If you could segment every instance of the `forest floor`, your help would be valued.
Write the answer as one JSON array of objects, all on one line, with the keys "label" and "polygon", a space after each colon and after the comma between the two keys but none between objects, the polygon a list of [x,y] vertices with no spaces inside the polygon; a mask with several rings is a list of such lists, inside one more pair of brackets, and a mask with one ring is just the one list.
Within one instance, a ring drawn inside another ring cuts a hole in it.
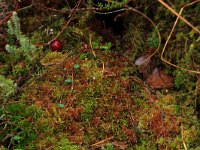
[{"label": "forest floor", "polygon": [[[111,5],[105,6],[106,10],[101,11],[97,10],[92,11],[91,4],[87,4],[82,1],[65,3],[66,1],[55,2],[51,1],[43,2],[32,1],[32,4],[22,0],[17,9],[15,3],[10,3],[3,0],[0,4],[0,9],[9,5],[18,12],[14,16],[10,13],[0,12],[0,19],[2,23],[0,27],[0,72],[0,98],[1,102],[0,117],[0,149],[10,149],[19,150],[26,149],[85,150],[89,149],[118,150],[134,149],[139,150],[166,150],[189,149],[198,150],[200,145],[200,75],[200,49],[199,24],[200,3],[196,0],[193,5],[187,8],[182,15],[196,27],[196,31],[183,21],[179,21],[169,41],[167,40],[176,19],[175,15],[158,2],[132,2],[114,10]],[[190,1],[184,2],[175,2],[167,4],[178,11]]]}]

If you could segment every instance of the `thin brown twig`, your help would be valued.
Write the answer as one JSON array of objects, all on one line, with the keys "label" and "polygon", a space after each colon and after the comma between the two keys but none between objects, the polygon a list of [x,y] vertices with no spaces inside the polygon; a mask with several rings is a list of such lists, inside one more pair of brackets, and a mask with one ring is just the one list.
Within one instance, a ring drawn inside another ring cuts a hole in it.
[{"label": "thin brown twig", "polygon": [[57,35],[58,36],[55,36],[52,40],[45,44],[48,45],[53,41],[56,39],[58,39],[58,38],[63,32],[67,27],[71,21],[73,16],[75,13],[76,8],[80,6],[82,0],[79,0],[75,6],[72,10],[69,16],[71,18],[67,21],[66,22],[62,29]]},{"label": "thin brown twig", "polygon": [[90,33],[89,36],[89,42],[91,50],[91,51],[96,58],[96,55],[93,49],[92,42],[92,37]]},{"label": "thin brown twig", "polygon": [[90,147],[94,147],[104,143],[114,138],[113,136],[110,137],[105,139],[91,145],[90,146]]},{"label": "thin brown twig", "polygon": [[[71,11],[69,20],[67,20],[64,26],[60,32],[58,33],[56,37],[55,37],[47,43],[41,45],[48,45],[53,41],[59,37],[69,24],[71,21],[76,9],[78,9],[76,8],[80,6],[78,5],[80,5],[82,0],[79,0],[74,8],[75,9],[71,9],[73,10]],[[52,70],[52,71],[56,69],[62,65],[63,64],[67,62],[68,60],[69,59],[65,59],[62,63],[58,64],[58,66],[54,67]],[[37,77],[40,78],[45,75],[48,74],[48,70],[47,72],[42,75],[43,76]],[[69,56],[65,57],[68,58],[68,57]],[[73,86],[72,87],[73,89]]]},{"label": "thin brown twig", "polygon": [[[188,21],[183,17],[178,14],[180,13],[178,13],[168,5],[164,2],[162,0],[158,0],[159,2],[174,14],[189,26],[192,28],[194,29],[192,30],[194,30],[200,34],[200,31],[195,27]],[[195,1],[185,5],[185,6],[181,8],[184,9],[184,8],[189,6],[195,3],[200,2],[200,0],[197,0]]]},{"label": "thin brown twig", "polygon": [[26,6],[17,10],[18,12],[29,8],[33,7],[33,4]]},{"label": "thin brown twig", "polygon": [[131,8],[130,10],[135,12],[141,15],[145,18],[153,25],[157,32],[159,42],[157,47],[155,51],[148,57],[147,57],[145,61],[147,61],[152,57],[159,51],[161,43],[161,36],[159,31],[155,23],[148,17],[143,13],[134,8]]},{"label": "thin brown twig", "polygon": [[5,22],[11,17],[13,12],[16,11],[17,11],[18,7],[19,7],[18,0],[15,0],[16,6],[15,4],[15,9],[8,14],[4,19],[0,20],[0,26]]},{"label": "thin brown twig", "polygon": [[33,101],[23,100],[19,100],[21,101],[14,101],[5,103],[5,105],[10,104],[19,103],[23,102],[21,103],[33,103]]},{"label": "thin brown twig", "polygon": [[181,125],[181,133],[183,145],[185,150],[188,150],[184,139],[184,133],[182,123]]},{"label": "thin brown twig", "polygon": [[103,60],[101,60],[102,64],[102,75],[105,71],[105,64]]},{"label": "thin brown twig", "polygon": [[[168,64],[176,68],[183,69],[181,70],[187,71],[193,73],[200,74],[200,72],[198,71],[187,69],[176,65],[170,62],[164,58],[164,53],[166,49],[168,43],[172,35],[172,33],[173,33],[178,21],[181,17],[181,13],[183,12],[184,8],[188,7],[189,6],[190,6],[195,3],[200,2],[200,0],[197,0],[193,2],[185,5],[185,6],[182,7],[176,19],[176,21],[175,21],[170,33],[165,43],[161,53],[161,57],[160,57],[162,61],[163,61]],[[196,29],[194,26],[194,29],[191,25],[191,27],[196,31],[195,29]],[[189,23],[188,25],[190,26]],[[200,33],[200,32],[197,32],[199,33]],[[198,29],[197,30],[199,31]]]},{"label": "thin brown twig", "polygon": [[0,126],[1,126],[6,123],[11,123],[11,122],[7,120],[2,122],[1,121]]},{"label": "thin brown twig", "polygon": [[46,7],[42,7],[42,9],[47,10],[58,12],[63,13],[71,12],[72,10],[77,11],[88,11],[86,10],[91,11],[99,11],[102,9],[100,8],[93,7],[87,8],[83,8],[69,9],[59,10],[54,8]]},{"label": "thin brown twig", "polygon": [[72,92],[74,88],[74,66],[72,69],[72,75],[71,73],[72,77],[72,81],[71,90]]}]

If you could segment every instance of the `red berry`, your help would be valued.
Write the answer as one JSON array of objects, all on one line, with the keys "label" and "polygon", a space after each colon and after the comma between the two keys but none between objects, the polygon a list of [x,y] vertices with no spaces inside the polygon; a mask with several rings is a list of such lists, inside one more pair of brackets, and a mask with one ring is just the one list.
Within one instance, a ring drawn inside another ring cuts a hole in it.
[{"label": "red berry", "polygon": [[57,39],[55,39],[55,40],[51,42],[50,48],[54,51],[58,51],[61,50],[62,46],[61,42]]}]

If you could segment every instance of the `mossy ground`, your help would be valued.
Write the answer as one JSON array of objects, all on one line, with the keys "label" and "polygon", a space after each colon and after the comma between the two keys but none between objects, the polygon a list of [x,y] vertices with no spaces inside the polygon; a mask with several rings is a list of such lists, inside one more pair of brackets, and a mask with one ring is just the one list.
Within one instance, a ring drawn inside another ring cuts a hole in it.
[{"label": "mossy ground", "polygon": [[[135,59],[152,44],[152,39],[147,41],[148,36],[152,36],[150,29],[143,29],[146,23],[141,17],[133,16],[138,21],[138,25],[130,22],[131,16],[128,16],[126,21],[130,24],[127,28],[120,42],[117,37],[115,41],[108,41],[92,29],[88,13],[84,13],[77,14],[77,17],[59,37],[63,45],[62,51],[58,52],[52,52],[48,47],[38,48],[38,61],[41,65],[37,66],[37,70],[29,70],[23,72],[24,68],[21,65],[23,61],[15,65],[17,74],[13,74],[4,68],[0,68],[3,73],[11,78],[17,79],[21,76],[26,79],[19,88],[16,96],[10,99],[0,111],[0,141],[0,146],[4,149],[53,149],[57,150],[100,149],[135,149],[139,150],[154,149],[170,149],[198,148],[199,144],[199,119],[196,112],[197,106],[199,103],[199,76],[185,72],[172,68],[161,62],[158,62],[159,66],[164,67],[167,73],[175,76],[175,86],[170,89],[155,90],[143,81],[142,77],[134,63]],[[170,44],[175,49],[181,48],[183,43],[187,48],[192,44],[196,45],[186,57],[181,51],[166,52],[170,60],[173,60],[180,65],[185,66],[185,60],[190,65],[198,65],[198,50],[199,41],[195,41],[195,35],[187,35],[184,31],[188,29],[182,27],[176,37]],[[54,35],[49,35],[46,30],[41,29],[35,30],[31,35],[33,43],[43,43],[49,41],[60,29],[64,24],[65,17],[63,17],[49,27],[54,29]],[[166,23],[161,21],[158,13],[155,20],[160,20],[158,25],[162,31],[168,27]],[[190,58],[195,54],[197,55],[193,60],[197,63],[192,62]],[[183,55],[182,60],[175,57],[179,54]],[[187,36],[188,42],[179,40]],[[181,42],[181,44],[173,45],[177,42]],[[2,58],[7,55],[2,53]],[[2,60],[1,64],[6,63]],[[27,23],[33,23],[27,20]],[[163,10],[160,8],[158,12]],[[112,47],[110,43],[114,44]]]}]

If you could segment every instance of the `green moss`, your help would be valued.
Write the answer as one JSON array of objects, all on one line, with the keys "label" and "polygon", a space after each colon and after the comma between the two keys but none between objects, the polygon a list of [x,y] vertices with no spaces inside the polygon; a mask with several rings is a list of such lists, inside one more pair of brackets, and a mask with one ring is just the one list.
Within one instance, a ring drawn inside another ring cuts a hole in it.
[{"label": "green moss", "polygon": [[91,119],[93,114],[93,110],[97,105],[97,99],[95,95],[95,93],[92,89],[88,89],[88,90],[83,91],[83,94],[82,92],[80,96],[81,100],[81,104],[84,108],[84,113],[81,114],[81,120],[85,122],[91,121],[89,120]]},{"label": "green moss", "polygon": [[[0,139],[5,148],[10,149],[56,149],[71,150],[86,149],[89,147],[83,145],[91,145],[112,136],[115,136],[102,148],[100,144],[98,149],[117,149],[112,141],[123,142],[128,145],[127,149],[136,149],[140,150],[153,149],[184,149],[182,136],[188,149],[198,148],[199,138],[199,121],[196,115],[199,93],[199,76],[174,68],[156,58],[160,57],[161,50],[151,59],[156,59],[157,66],[165,71],[175,77],[174,88],[159,90],[151,88],[142,78],[134,64],[135,59],[147,51],[149,47],[155,49],[158,44],[157,32],[150,26],[149,27],[146,19],[134,12],[125,11],[119,12],[115,17],[116,20],[121,18],[125,19],[123,35],[115,35],[111,29],[102,25],[102,28],[114,37],[112,43],[104,39],[99,35],[93,31],[91,25],[86,22],[92,18],[93,14],[89,11],[76,11],[67,27],[59,36],[63,44],[63,48],[62,52],[49,52],[48,46],[37,50],[37,64],[41,63],[42,67],[32,65],[31,59],[25,55],[21,54],[14,58],[8,58],[8,54],[0,53],[0,72],[14,80],[23,77],[27,75],[29,79],[24,82],[23,87],[19,86],[19,96],[14,99],[7,97],[9,103],[5,103],[5,106],[0,109],[0,118],[2,122],[0,128],[1,132]],[[178,23],[174,33],[171,37],[163,57],[181,67],[189,69],[198,69],[200,62],[199,48],[200,44],[198,35],[184,24]],[[161,32],[162,39],[167,39],[170,29],[174,22],[174,16],[161,5],[156,2],[150,2],[146,0],[145,1],[129,3],[129,5],[139,6],[142,11],[156,22],[158,27]],[[36,43],[45,43],[51,40],[63,27],[65,21],[64,16],[51,24],[50,21],[54,15],[46,18],[47,25],[33,31],[31,39]],[[8,22],[9,32],[12,36],[7,39],[10,45],[6,47],[10,53],[17,49],[23,52],[27,46],[26,43],[32,44],[23,36],[19,26],[19,22],[15,15],[15,20]],[[101,7],[106,10],[116,8],[118,9],[123,7],[119,1],[113,1]],[[186,17],[196,16],[197,5],[192,7],[196,9],[187,8]],[[36,11],[35,17],[26,18],[25,12],[23,15],[24,19],[28,19],[29,26],[34,23],[35,19],[39,18]],[[179,8],[186,2],[171,2],[175,8]],[[199,22],[199,18],[192,17],[196,18],[190,22],[195,24]],[[132,141],[126,142],[135,135],[137,142]],[[50,29],[54,30],[54,34],[49,34]],[[134,134],[129,135],[127,131],[133,131]],[[2,88],[1,91],[5,91],[9,88]],[[88,6],[92,8],[92,0]],[[35,55],[31,51],[29,56]],[[13,65],[4,65],[8,62]],[[143,10],[140,6],[145,6]],[[125,132],[125,128],[130,129]],[[9,92],[3,92],[9,95]]]},{"label": "green moss", "polygon": [[4,101],[4,102],[12,95],[16,92],[16,87],[18,86],[14,83],[15,82],[11,80],[4,77],[5,76],[0,75],[0,101]]},{"label": "green moss", "polygon": [[[19,103],[14,103],[7,106],[2,110],[0,116],[2,116],[1,120],[2,119],[4,121],[9,120],[9,122],[7,124],[6,122],[0,126],[1,130],[3,131],[0,137],[2,141],[5,141],[16,148],[23,148],[27,145],[35,140],[39,134],[40,133],[44,131],[46,131],[42,129],[42,126],[38,126],[36,129],[37,120],[38,121],[42,114],[42,112],[40,110],[33,106],[28,106],[27,104],[18,102]],[[4,138],[7,136],[9,136],[9,138]]]}]

